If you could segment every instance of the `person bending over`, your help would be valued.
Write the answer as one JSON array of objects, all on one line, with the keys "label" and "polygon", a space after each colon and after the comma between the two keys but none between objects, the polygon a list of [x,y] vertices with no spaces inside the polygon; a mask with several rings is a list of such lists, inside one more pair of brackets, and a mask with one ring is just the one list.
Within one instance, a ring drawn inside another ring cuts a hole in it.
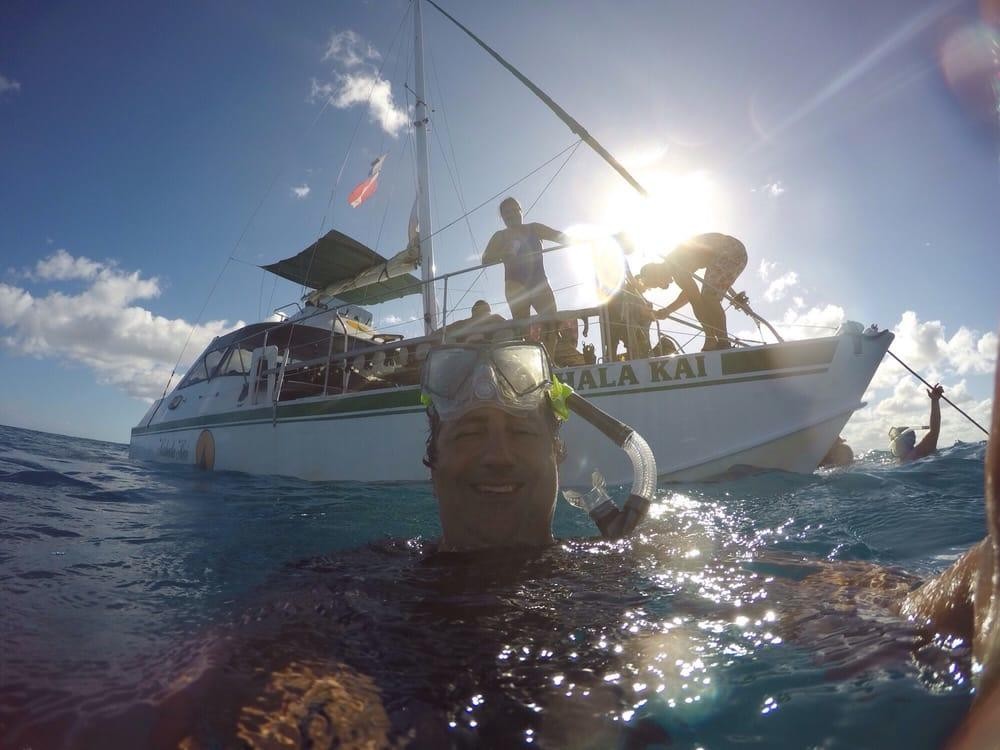
[{"label": "person bending over", "polygon": [[[708,233],[695,236],[677,246],[662,262],[648,264],[640,270],[640,279],[645,287],[668,288],[673,281],[682,290],[676,299],[655,314],[662,320],[689,302],[705,333],[704,351],[731,347],[728,336],[726,320],[721,301],[747,263],[746,248],[739,239],[720,233]],[[705,269],[704,281],[700,290],[692,274],[699,269]]]}]

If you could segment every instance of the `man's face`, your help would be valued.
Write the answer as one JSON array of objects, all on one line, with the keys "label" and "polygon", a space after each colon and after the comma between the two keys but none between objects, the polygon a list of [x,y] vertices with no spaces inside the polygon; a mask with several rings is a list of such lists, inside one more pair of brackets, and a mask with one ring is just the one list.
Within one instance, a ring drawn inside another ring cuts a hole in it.
[{"label": "man's face", "polygon": [[432,477],[443,532],[440,546],[442,550],[460,550],[515,546],[541,546],[552,542],[551,525],[558,483],[557,462],[553,438],[542,414],[537,411],[525,416],[514,416],[495,408],[486,407],[472,411],[456,420],[442,423],[437,439],[437,458]]},{"label": "man's face", "polygon": [[520,207],[517,203],[509,202],[501,205],[500,210],[501,217],[507,227],[518,226],[522,224],[522,212]]}]

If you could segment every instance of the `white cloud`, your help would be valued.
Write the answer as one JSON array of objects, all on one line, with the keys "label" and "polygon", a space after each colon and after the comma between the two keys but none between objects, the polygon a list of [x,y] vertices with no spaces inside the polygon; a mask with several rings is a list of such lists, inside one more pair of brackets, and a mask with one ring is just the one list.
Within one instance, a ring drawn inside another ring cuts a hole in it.
[{"label": "white cloud", "polygon": [[58,249],[54,254],[37,262],[32,277],[36,279],[54,281],[61,281],[78,279],[85,280],[93,279],[104,266],[100,263],[82,256],[74,258],[64,249]]},{"label": "white cloud", "polygon": [[786,339],[795,339],[812,338],[824,335],[830,335],[846,320],[845,311],[840,306],[829,304],[822,307],[816,306],[804,311],[800,309],[787,309],[782,319],[782,324],[779,330]]},{"label": "white cloud", "polygon": [[332,33],[322,61],[333,60],[348,68],[356,67],[366,62],[380,60],[381,56],[377,49],[358,34],[350,29],[340,32]]},{"label": "white cloud", "polygon": [[326,101],[336,108],[345,109],[357,105],[366,105],[370,120],[379,124],[386,133],[395,137],[408,123],[410,119],[405,108],[396,105],[390,83],[379,75],[377,70],[371,63],[382,58],[374,47],[355,32],[349,30],[332,34],[323,60],[335,62],[332,81],[320,81],[312,78],[309,102]]},{"label": "white cloud", "polygon": [[773,280],[765,291],[764,296],[765,300],[769,302],[776,302],[781,300],[789,289],[798,284],[798,274],[793,271],[788,271],[781,276]]},{"label": "white cloud", "polygon": [[8,92],[19,92],[21,88],[21,84],[17,81],[9,78],[0,73],[0,96]]},{"label": "white cloud", "polygon": [[359,103],[367,106],[370,120],[379,124],[387,134],[394,136],[408,123],[409,119],[405,110],[396,106],[389,82],[372,72],[350,72],[336,75],[333,82],[319,82],[313,78],[309,101],[325,99],[338,109],[346,109]]},{"label": "white cloud", "polygon": [[37,263],[33,278],[45,281],[83,280],[89,283],[81,292],[72,294],[49,289],[40,297],[18,287],[0,281],[0,346],[16,354],[71,362],[90,368],[99,383],[117,385],[131,396],[148,400],[159,396],[187,338],[191,336],[182,365],[191,362],[214,337],[234,327],[221,320],[195,326],[181,319],[170,319],[159,316],[132,302],[156,297],[161,293],[157,278],[143,278],[140,271],[126,272],[112,265],[74,257],[63,249]]},{"label": "white cloud", "polygon": [[291,189],[292,194],[298,199],[304,199],[310,194],[311,190],[310,186],[307,184],[303,184],[299,186],[293,186]]},{"label": "white cloud", "polygon": [[765,184],[763,187],[763,191],[771,197],[780,197],[786,190],[782,183],[779,180],[774,182]]},{"label": "white cloud", "polygon": [[758,271],[760,278],[765,281],[769,279],[771,272],[774,271],[777,266],[777,262],[770,262],[765,259],[761,259]]}]

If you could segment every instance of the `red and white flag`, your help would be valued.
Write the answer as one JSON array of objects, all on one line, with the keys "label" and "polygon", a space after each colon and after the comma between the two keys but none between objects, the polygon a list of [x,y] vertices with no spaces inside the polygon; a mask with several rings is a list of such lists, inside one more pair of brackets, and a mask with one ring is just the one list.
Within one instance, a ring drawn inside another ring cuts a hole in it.
[{"label": "red and white flag", "polygon": [[383,154],[373,161],[371,165],[368,177],[356,186],[351,192],[348,197],[348,201],[352,208],[358,208],[362,203],[375,193],[379,174],[386,156],[387,155]]}]

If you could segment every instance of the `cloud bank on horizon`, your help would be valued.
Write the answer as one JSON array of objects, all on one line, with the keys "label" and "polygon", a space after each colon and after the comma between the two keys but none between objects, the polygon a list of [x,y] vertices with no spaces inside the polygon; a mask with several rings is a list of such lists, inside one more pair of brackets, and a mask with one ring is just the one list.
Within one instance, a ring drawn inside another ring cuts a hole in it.
[{"label": "cloud bank on horizon", "polygon": [[[59,249],[36,263],[32,269],[12,274],[21,284],[0,282],[0,346],[14,354],[71,363],[89,368],[98,383],[114,385],[132,397],[150,401],[160,396],[183,347],[185,357],[180,366],[186,367],[216,336],[244,323],[220,320],[194,325],[183,320],[161,317],[135,302],[154,299],[162,293],[158,278],[143,278],[141,271],[125,271],[111,261],[100,262]],[[25,287],[30,284],[37,288],[35,293]]]},{"label": "cloud bank on horizon", "polygon": [[[967,377],[993,373],[998,355],[998,336],[995,331],[982,332],[962,326],[951,334],[939,320],[922,321],[916,311],[906,310],[890,330],[896,336],[890,350],[932,384],[940,382],[945,385],[947,397],[982,425],[989,424],[993,399],[976,399],[969,392]],[[929,417],[929,403],[924,386],[888,355],[876,372],[863,398],[867,405],[854,414],[843,432],[844,438],[858,450],[886,449],[888,429],[893,426],[917,426],[926,424]],[[847,318],[843,308],[835,304],[811,304],[806,301],[808,290],[800,290],[801,294],[793,296],[781,317],[771,320],[785,339],[800,339],[832,334]],[[947,404],[943,404],[940,447],[950,445],[956,440],[974,442],[986,439],[984,434]],[[790,289],[798,285],[798,275],[793,271],[779,272],[779,264],[764,260],[759,263],[758,275],[767,285],[763,298],[769,302],[780,301]],[[760,333],[752,328],[736,331],[736,336],[749,340],[759,339]]]}]

